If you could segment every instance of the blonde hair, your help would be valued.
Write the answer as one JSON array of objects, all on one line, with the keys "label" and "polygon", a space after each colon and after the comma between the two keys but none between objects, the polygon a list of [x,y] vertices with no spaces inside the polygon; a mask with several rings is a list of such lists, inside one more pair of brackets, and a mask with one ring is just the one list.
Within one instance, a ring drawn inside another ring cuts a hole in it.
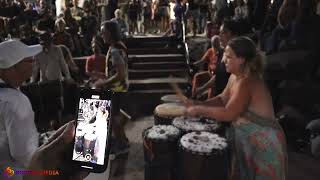
[{"label": "blonde hair", "polygon": [[261,78],[263,77],[264,68],[265,64],[265,57],[261,52],[261,51],[257,49],[255,44],[254,43],[250,38],[246,37],[242,36],[244,37],[238,37],[233,39],[228,42],[228,46],[232,49],[237,57],[240,57],[245,59],[244,67],[244,73],[246,76],[255,75]]}]

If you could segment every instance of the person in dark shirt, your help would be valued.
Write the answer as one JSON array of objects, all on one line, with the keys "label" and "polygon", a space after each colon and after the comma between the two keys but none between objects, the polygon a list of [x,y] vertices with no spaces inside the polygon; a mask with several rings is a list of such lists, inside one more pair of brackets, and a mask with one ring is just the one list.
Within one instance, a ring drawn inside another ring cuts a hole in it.
[{"label": "person in dark shirt", "polygon": [[42,9],[39,14],[40,18],[37,23],[37,30],[40,31],[47,31],[53,33],[54,31],[54,27],[55,23],[53,18],[51,14],[51,10],[50,10],[47,8],[43,9]]},{"label": "person in dark shirt", "polygon": [[138,24],[137,20],[138,20],[139,9],[139,5],[137,0],[130,0],[129,3],[128,10],[129,26],[129,31],[130,35],[133,35],[136,31],[138,34]]},{"label": "person in dark shirt", "polygon": [[[96,34],[97,30],[97,26],[98,22],[96,17],[92,15],[92,13],[90,10],[90,5],[89,3],[85,3],[84,8],[83,8],[85,13],[80,22],[81,32],[84,37],[85,45],[86,47],[90,47],[93,36]],[[87,2],[86,0],[85,2]]]},{"label": "person in dark shirt", "polygon": [[25,24],[26,23],[27,23],[32,26],[35,21],[39,18],[39,15],[37,11],[35,9],[34,11],[31,3],[27,3],[27,5],[26,9],[22,12],[21,17]]},{"label": "person in dark shirt", "polygon": [[198,1],[194,0],[189,0],[188,3],[189,3],[188,10],[188,20],[189,18],[191,19],[190,22],[192,22],[192,26],[193,36],[197,36],[196,35],[199,30],[199,24],[200,10]]},{"label": "person in dark shirt", "polygon": [[107,11],[108,9],[107,14],[108,12],[107,20],[109,20],[115,17],[114,13],[117,8],[118,10],[118,0],[108,0]]},{"label": "person in dark shirt", "polygon": [[[225,20],[220,27],[220,35],[219,33],[220,39],[220,44],[222,48],[225,48],[228,42],[235,37],[238,36],[238,29],[239,25],[236,21],[230,20]],[[213,86],[214,86],[213,96],[215,96],[221,93],[224,89],[228,81],[230,75],[231,74],[227,72],[226,69],[225,65],[223,61],[223,56],[222,59],[218,60],[217,66],[216,69],[216,79]]]},{"label": "person in dark shirt", "polygon": [[28,25],[30,24],[26,24],[21,26],[20,27],[20,32],[21,42],[23,42],[25,44],[31,46],[29,45],[34,45],[39,44],[39,40],[35,35],[34,30],[33,32],[32,26]]},{"label": "person in dark shirt", "polygon": [[56,30],[53,36],[53,41],[55,45],[64,45],[69,48],[71,52],[73,52],[75,48],[72,39],[71,35],[65,31],[65,27],[66,25],[65,21],[61,18],[58,18],[55,23]]}]

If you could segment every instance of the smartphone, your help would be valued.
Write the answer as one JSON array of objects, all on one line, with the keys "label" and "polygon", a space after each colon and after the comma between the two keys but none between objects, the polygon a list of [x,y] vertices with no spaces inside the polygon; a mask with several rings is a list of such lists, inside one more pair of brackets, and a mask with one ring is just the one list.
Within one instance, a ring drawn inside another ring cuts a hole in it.
[{"label": "smartphone", "polygon": [[88,172],[102,173],[107,169],[110,149],[111,123],[111,110],[113,105],[112,101],[113,93],[112,91],[102,91],[91,89],[81,89],[79,93],[77,112],[77,119],[75,132],[74,145],[72,159],[76,166],[83,170],[90,171]]}]

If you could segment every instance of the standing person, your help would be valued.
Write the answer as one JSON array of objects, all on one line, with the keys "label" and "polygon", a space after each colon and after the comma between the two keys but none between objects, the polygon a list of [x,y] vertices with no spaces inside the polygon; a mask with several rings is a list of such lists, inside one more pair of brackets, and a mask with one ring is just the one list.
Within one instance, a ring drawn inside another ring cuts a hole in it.
[{"label": "standing person", "polygon": [[107,20],[109,20],[115,17],[115,14],[114,13],[117,8],[118,10],[118,0],[108,0],[108,4],[107,7],[108,13]]},{"label": "standing person", "polygon": [[169,26],[169,21],[170,17],[169,10],[169,0],[158,0],[158,13],[160,17],[160,30],[161,32],[165,32]]},{"label": "standing person", "polygon": [[195,37],[199,29],[199,21],[200,13],[199,2],[195,0],[188,0],[189,5],[188,8],[187,12],[188,16],[191,20],[189,21],[191,25],[187,25],[191,27],[189,28],[192,29],[193,37]]},{"label": "standing person", "polygon": [[129,26],[129,31],[130,35],[134,35],[135,32],[139,33],[138,26],[138,21],[139,9],[139,5],[137,0],[131,0],[127,3],[129,3],[128,10],[129,25],[130,27]]},{"label": "standing person", "polygon": [[224,55],[225,57],[226,69],[231,75],[227,86],[222,93],[215,97],[204,102],[193,102],[187,101],[187,106],[186,115],[191,116],[209,117],[219,121],[231,123],[231,138],[233,155],[231,179],[247,180],[260,179],[270,179],[285,180],[287,175],[287,163],[286,140],[282,129],[278,122],[276,121],[271,96],[262,78],[263,66],[262,56],[256,47],[253,41],[246,37],[239,37],[228,42]]},{"label": "standing person", "polygon": [[116,9],[118,10],[115,10],[114,15],[115,13],[115,18],[111,19],[112,20],[117,22],[119,26],[121,35],[121,39],[125,39],[128,35],[129,34],[128,31],[128,26],[126,22],[123,18],[122,15],[122,11],[120,9]]},{"label": "standing person", "polygon": [[98,26],[98,21],[96,16],[94,16],[90,8],[91,8],[90,5],[91,5],[89,1],[85,1],[84,4],[83,8],[84,12],[84,17],[83,15],[80,21],[81,35],[82,33],[83,37],[85,48],[86,53],[88,53],[88,49],[90,49],[91,42],[96,33]]},{"label": "standing person", "polygon": [[63,79],[72,81],[72,79],[69,71],[68,66],[65,60],[62,52],[60,48],[57,46],[53,44],[53,39],[51,34],[47,32],[46,32],[40,35],[40,42],[43,46],[43,51],[35,57],[35,65],[33,71],[33,75],[31,81],[35,83],[38,79],[39,73],[40,71],[40,81],[57,80],[63,80]]},{"label": "standing person", "polygon": [[182,39],[183,37],[182,22],[185,21],[185,17],[186,7],[183,1],[181,0],[176,0],[176,3],[174,7],[175,21],[174,20],[175,26],[176,37],[179,39]]},{"label": "standing person", "polygon": [[[38,146],[38,133],[34,121],[34,113],[30,101],[24,94],[19,91],[18,87],[22,85],[23,82],[29,79],[32,73],[33,57],[37,54],[42,51],[42,47],[38,45],[32,46],[28,46],[17,40],[11,40],[0,43],[0,135],[0,168],[2,172],[6,167],[22,169],[26,167],[29,163],[33,154]],[[15,176],[10,179],[17,180],[22,179],[22,176]]]},{"label": "standing person", "polygon": [[144,29],[144,34],[148,33],[150,31],[151,27],[151,23],[152,9],[151,10],[152,6],[152,0],[143,0],[143,5],[142,9],[143,8],[144,24],[143,23]]},{"label": "standing person", "polygon": [[106,79],[101,79],[96,82],[95,85],[96,88],[107,88],[112,90],[115,92],[114,103],[112,115],[113,115],[112,122],[113,126],[112,128],[114,135],[116,141],[114,145],[111,153],[117,154],[122,153],[127,153],[129,148],[129,144],[128,139],[125,133],[124,127],[126,122],[120,111],[125,101],[125,94],[128,90],[129,86],[128,73],[128,65],[127,48],[121,40],[121,37],[119,27],[117,23],[113,21],[106,21],[102,23],[101,28],[102,33],[105,43],[110,44],[109,50],[107,54],[106,61]]}]

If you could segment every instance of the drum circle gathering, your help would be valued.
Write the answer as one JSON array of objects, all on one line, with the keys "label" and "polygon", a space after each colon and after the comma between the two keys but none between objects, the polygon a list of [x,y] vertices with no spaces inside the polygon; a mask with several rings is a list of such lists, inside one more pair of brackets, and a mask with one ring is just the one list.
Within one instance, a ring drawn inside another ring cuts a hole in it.
[{"label": "drum circle gathering", "polygon": [[191,117],[183,116],[186,108],[182,101],[175,95],[166,95],[161,98],[161,103],[154,110],[154,125],[146,129],[142,132],[144,156],[145,180],[171,179],[182,180],[194,180],[199,179],[203,180],[218,179],[227,179],[230,171],[230,146],[227,139],[226,125],[215,120],[203,117]]}]

